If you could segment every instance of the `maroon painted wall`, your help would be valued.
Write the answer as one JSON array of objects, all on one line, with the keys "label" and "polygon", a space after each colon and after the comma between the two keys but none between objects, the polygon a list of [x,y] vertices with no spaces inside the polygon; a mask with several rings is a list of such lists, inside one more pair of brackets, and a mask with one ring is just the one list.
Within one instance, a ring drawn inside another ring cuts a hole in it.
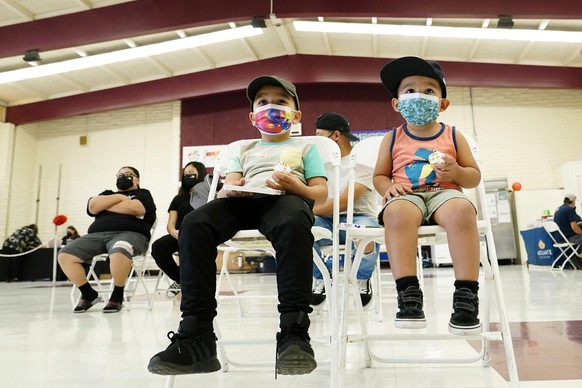
[{"label": "maroon painted wall", "polygon": [[[298,94],[303,115],[302,121],[303,135],[314,135],[316,118],[322,113],[329,111],[335,111],[344,115],[350,122],[352,131],[385,129],[400,125],[402,121],[401,117],[390,107],[390,95],[379,82],[377,85],[365,84],[335,84],[297,85]],[[233,141],[245,138],[259,138],[259,131],[251,126],[248,117],[250,110],[250,104],[243,90],[236,92],[182,100],[181,146],[208,145],[228,144]]]}]

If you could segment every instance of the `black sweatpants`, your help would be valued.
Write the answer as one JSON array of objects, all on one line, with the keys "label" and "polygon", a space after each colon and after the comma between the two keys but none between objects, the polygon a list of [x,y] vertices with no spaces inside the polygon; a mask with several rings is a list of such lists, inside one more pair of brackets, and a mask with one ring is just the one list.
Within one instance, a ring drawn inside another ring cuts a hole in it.
[{"label": "black sweatpants", "polygon": [[178,240],[169,234],[158,238],[152,245],[151,254],[159,268],[171,279],[179,284],[181,283],[180,278],[180,270],[174,259],[173,254],[178,251]]},{"label": "black sweatpants", "polygon": [[217,303],[215,298],[216,284],[216,266],[217,246],[228,240],[240,230],[257,229],[271,242],[276,252],[276,271],[279,301],[278,310],[281,314],[300,311],[310,313],[313,258],[313,246],[314,240],[311,230],[314,220],[311,201],[295,195],[228,198],[216,199],[198,208],[186,216],[179,231],[179,250],[182,299],[181,304],[182,316],[194,316],[201,320],[211,321],[216,315]]}]

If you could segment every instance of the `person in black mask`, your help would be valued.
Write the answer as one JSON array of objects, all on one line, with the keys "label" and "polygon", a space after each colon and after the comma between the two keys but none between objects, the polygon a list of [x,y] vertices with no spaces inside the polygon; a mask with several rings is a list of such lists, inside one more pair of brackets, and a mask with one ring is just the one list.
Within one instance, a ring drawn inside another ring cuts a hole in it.
[{"label": "person in black mask", "polygon": [[74,226],[70,225],[69,225],[66,230],[66,235],[62,237],[61,243],[61,247],[80,237],[79,233],[78,232]]},{"label": "person in black mask", "polygon": [[84,265],[90,263],[94,256],[104,253],[108,254],[110,262],[110,269],[114,284],[114,288],[110,298],[103,310],[104,313],[114,313],[120,311],[122,307],[125,283],[131,268],[132,257],[144,254],[147,250],[152,227],[156,219],[156,207],[153,199],[149,191],[140,187],[140,174],[134,167],[124,166],[116,173],[116,184],[118,191],[107,190],[94,197],[90,198],[87,205],[87,214],[96,220],[89,226],[88,233],[69,243],[59,251],[58,261],[63,271],[67,276],[81,291],[81,297],[78,304],[74,309],[74,313],[83,313],[102,299],[88,282],[85,274]]},{"label": "person in black mask", "polygon": [[178,251],[178,231],[185,216],[196,208],[207,202],[207,199],[210,187],[207,178],[206,167],[201,162],[190,162],[183,167],[181,183],[178,193],[173,199],[168,209],[169,215],[167,225],[168,234],[161,237],[152,244],[152,256],[159,267],[173,282],[169,287],[167,293],[168,297],[174,297],[180,292],[180,273],[178,265],[174,259],[173,255]]}]

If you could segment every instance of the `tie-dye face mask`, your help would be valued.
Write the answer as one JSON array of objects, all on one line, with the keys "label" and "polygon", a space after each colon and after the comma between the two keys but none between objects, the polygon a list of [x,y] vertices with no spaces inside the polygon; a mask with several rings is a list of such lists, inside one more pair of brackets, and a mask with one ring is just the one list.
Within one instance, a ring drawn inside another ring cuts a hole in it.
[{"label": "tie-dye face mask", "polygon": [[398,110],[405,120],[410,123],[417,126],[422,126],[430,123],[438,118],[439,110],[439,97],[418,93],[409,93],[407,94],[403,94],[398,97]]},{"label": "tie-dye face mask", "polygon": [[293,110],[289,107],[273,104],[268,104],[258,108],[254,111],[255,127],[262,133],[269,135],[275,135],[282,134],[290,130],[293,118]]}]

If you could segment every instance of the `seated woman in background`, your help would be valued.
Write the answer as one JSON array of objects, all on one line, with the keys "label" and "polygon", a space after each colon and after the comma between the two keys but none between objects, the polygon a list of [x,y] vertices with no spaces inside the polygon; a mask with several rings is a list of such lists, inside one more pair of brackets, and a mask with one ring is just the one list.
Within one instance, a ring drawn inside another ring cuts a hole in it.
[{"label": "seated woman in background", "polygon": [[168,209],[169,215],[167,226],[168,235],[162,236],[153,243],[151,254],[159,267],[173,282],[170,286],[168,292],[168,296],[174,297],[180,292],[180,273],[178,265],[174,259],[173,255],[178,251],[178,231],[185,216],[196,208],[207,202],[207,199],[210,188],[209,181],[205,179],[207,175],[205,165],[199,162],[189,162],[183,169],[181,183],[178,193],[173,199]]},{"label": "seated woman in background", "polygon": [[78,232],[74,226],[70,225],[69,225],[66,230],[66,235],[62,237],[61,245],[65,245],[70,242],[80,237],[79,233]]}]

